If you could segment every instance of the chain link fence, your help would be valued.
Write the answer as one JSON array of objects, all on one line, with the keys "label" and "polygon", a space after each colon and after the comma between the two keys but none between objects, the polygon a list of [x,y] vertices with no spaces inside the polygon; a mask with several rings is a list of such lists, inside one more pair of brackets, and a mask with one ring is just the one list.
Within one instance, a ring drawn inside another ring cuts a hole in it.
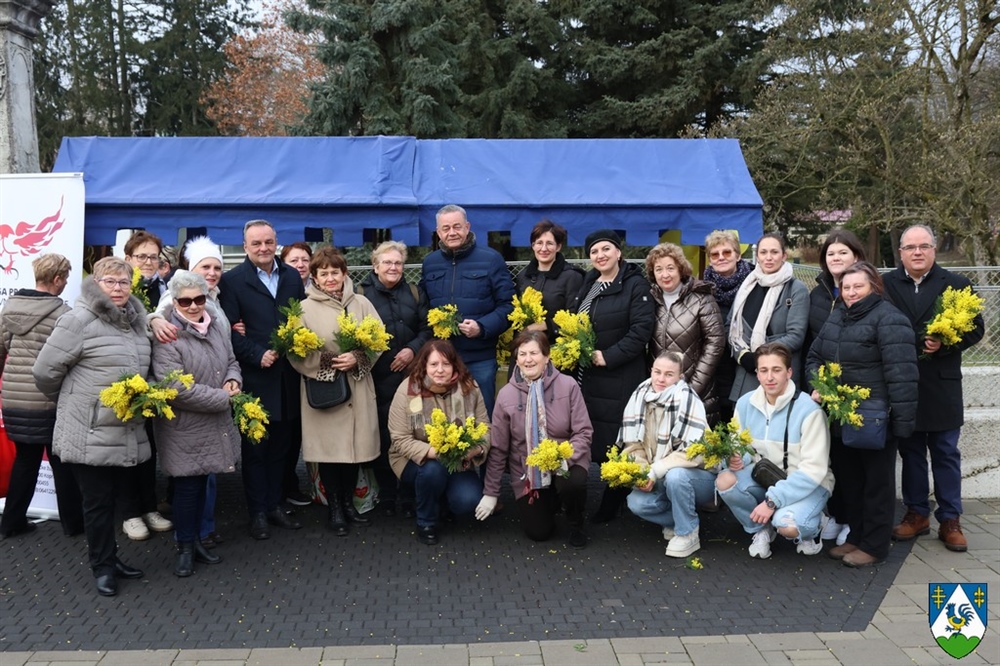
[{"label": "chain link fence", "polygon": [[[967,365],[988,366],[1000,366],[1000,267],[947,267],[952,271],[963,275],[970,279],[976,291],[985,301],[983,316],[986,323],[986,334],[983,340],[963,353],[963,363]],[[816,285],[816,279],[820,271],[819,267],[797,264],[793,264],[795,277],[805,283],[810,290]],[[407,264],[404,268],[404,274],[407,281],[416,284],[420,281],[421,274],[421,264]],[[371,271],[371,266],[349,266],[349,272],[353,282],[360,283]],[[525,268],[529,261],[507,262],[512,278],[516,278]],[[585,260],[569,260],[585,269],[589,268],[589,262]],[[643,267],[643,260],[630,260]]]}]

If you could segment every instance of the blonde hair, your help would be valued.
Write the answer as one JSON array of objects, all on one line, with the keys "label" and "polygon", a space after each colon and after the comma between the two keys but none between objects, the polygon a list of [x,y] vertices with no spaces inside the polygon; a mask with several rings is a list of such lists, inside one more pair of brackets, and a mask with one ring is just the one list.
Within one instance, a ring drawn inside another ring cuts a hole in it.
[{"label": "blonde hair", "polygon": [[731,231],[715,230],[708,235],[705,240],[705,250],[709,251],[717,245],[726,244],[730,245],[735,251],[737,255],[741,254],[741,247],[739,239],[736,233]]},{"label": "blonde hair", "polygon": [[124,260],[117,257],[110,256],[99,260],[94,264],[93,271],[93,276],[97,281],[107,276],[118,275],[124,275],[130,277],[133,275],[133,267]]},{"label": "blonde hair", "polygon": [[371,259],[373,267],[377,264],[383,254],[390,251],[396,251],[401,254],[402,260],[405,264],[407,257],[407,246],[403,243],[399,241],[390,241],[381,242],[372,252]]},{"label": "blonde hair", "polygon": [[46,285],[51,285],[56,277],[67,278],[71,270],[71,264],[69,260],[61,254],[53,253],[46,253],[35,259],[32,263],[33,270],[36,283]]}]

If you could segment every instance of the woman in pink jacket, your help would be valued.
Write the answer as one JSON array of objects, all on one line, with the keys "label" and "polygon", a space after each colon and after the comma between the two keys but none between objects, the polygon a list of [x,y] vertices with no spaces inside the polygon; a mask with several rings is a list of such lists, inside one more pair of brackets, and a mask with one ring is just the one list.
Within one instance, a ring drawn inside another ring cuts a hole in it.
[{"label": "woman in pink jacket", "polygon": [[[494,408],[483,498],[476,510],[476,517],[483,521],[495,510],[500,490],[501,478],[505,468],[509,471],[521,524],[528,537],[536,541],[549,540],[555,529],[555,515],[560,504],[565,510],[570,529],[569,545],[581,549],[588,541],[583,529],[588,469],[591,461],[590,447],[593,429],[579,386],[573,378],[562,374],[549,362],[550,346],[545,332],[525,330],[514,341],[515,368],[509,383],[500,390]],[[558,442],[569,441],[573,447],[572,457],[567,461],[568,474],[547,473],[526,465],[526,457],[545,438]]]}]

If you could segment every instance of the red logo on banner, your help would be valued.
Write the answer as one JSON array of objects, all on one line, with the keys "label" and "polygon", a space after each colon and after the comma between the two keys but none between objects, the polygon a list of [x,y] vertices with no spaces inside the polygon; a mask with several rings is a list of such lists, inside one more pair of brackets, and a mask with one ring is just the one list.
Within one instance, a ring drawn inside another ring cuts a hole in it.
[{"label": "red logo on banner", "polygon": [[19,221],[14,229],[8,225],[0,225],[0,266],[6,274],[18,275],[19,272],[15,266],[15,261],[19,256],[31,257],[40,253],[49,245],[55,234],[63,225],[64,221],[61,216],[63,204],[61,197],[58,210],[53,214],[34,224],[23,221]]}]

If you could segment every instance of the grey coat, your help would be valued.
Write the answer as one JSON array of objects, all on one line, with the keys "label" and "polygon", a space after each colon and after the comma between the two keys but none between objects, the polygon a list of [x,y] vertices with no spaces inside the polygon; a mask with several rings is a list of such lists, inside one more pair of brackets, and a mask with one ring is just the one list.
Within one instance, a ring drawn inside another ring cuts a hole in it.
[{"label": "grey coat", "polygon": [[[790,349],[792,357],[793,378],[799,377],[803,363],[805,338],[807,333],[810,304],[808,288],[800,280],[792,278],[786,285],[772,315],[767,330],[766,343],[781,343]],[[730,400],[736,402],[742,395],[751,392],[759,386],[756,375],[748,372],[741,366],[737,366],[733,387],[730,394]],[[748,344],[755,321],[744,322],[744,337]],[[730,322],[726,321],[727,331]]]},{"label": "grey coat", "polygon": [[59,317],[70,309],[59,296],[25,288],[9,298],[0,314],[0,371],[3,381],[3,414],[5,427],[10,438],[20,444],[34,444],[45,445],[50,444],[55,421],[56,405],[37,389],[32,373],[38,355],[52,331]]},{"label": "grey coat", "polygon": [[233,351],[228,323],[210,302],[205,307],[211,321],[207,334],[203,336],[185,319],[175,314],[172,305],[163,310],[163,318],[179,327],[177,341],[170,343],[154,343],[152,355],[152,376],[159,381],[172,371],[179,369],[194,376],[195,383],[189,391],[182,388],[173,403],[175,418],[171,420],[159,418],[154,421],[154,433],[161,468],[168,476],[177,477],[233,472],[240,458],[241,440],[231,415],[229,393],[221,387],[230,379],[242,384],[242,376]]},{"label": "grey coat", "polygon": [[57,404],[56,422],[53,437],[53,451],[63,462],[99,466],[134,466],[150,458],[151,452],[142,417],[121,423],[111,409],[100,403],[99,393],[125,375],[137,374],[148,378],[151,348],[144,306],[132,295],[124,308],[118,308],[93,280],[86,279],[74,309],[60,317],[40,353],[33,369],[33,376],[39,390]]}]

